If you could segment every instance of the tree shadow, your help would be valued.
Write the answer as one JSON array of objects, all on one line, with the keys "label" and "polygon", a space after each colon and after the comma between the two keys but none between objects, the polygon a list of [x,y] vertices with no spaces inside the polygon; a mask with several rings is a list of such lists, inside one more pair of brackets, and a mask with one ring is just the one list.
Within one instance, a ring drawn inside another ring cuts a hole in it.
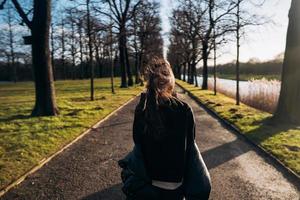
[{"label": "tree shadow", "polygon": [[247,138],[248,137],[254,141],[259,144],[259,143],[263,142],[269,138],[286,131],[294,129],[300,129],[300,125],[285,122],[285,123],[275,120],[271,117],[270,117],[263,120],[259,120],[252,123],[251,125],[254,125],[259,126],[259,127],[251,131],[244,133],[247,134]]},{"label": "tree shadow", "polygon": [[96,192],[85,197],[81,198],[81,200],[125,200],[126,198],[122,191],[122,183],[120,183],[112,186],[103,190]]},{"label": "tree shadow", "polygon": [[27,119],[33,117],[30,115],[26,115],[18,114],[20,115],[15,115],[2,119],[0,119],[0,122],[9,122],[14,120],[23,119]]},{"label": "tree shadow", "polygon": [[[285,167],[274,160],[267,152],[263,151],[254,144],[255,143],[263,142],[265,140],[283,131],[298,128],[299,130],[299,125],[293,124],[279,124],[270,117],[266,119],[254,122],[260,124],[259,128],[247,133],[250,135],[245,136],[232,129],[228,124],[221,120],[217,117],[211,113],[211,117],[212,116],[220,122],[221,126],[233,133],[238,137],[233,141],[229,142],[208,150],[201,153],[206,164],[208,169],[211,170],[219,166],[236,158],[241,155],[250,151],[254,151],[258,155],[267,163],[272,166],[278,171],[290,182],[300,191],[300,183],[298,178],[290,173],[288,173]],[[249,139],[245,138],[250,138],[253,143],[249,142]],[[254,137],[256,137],[254,141]]]},{"label": "tree shadow", "polygon": [[221,145],[209,150],[205,151],[201,153],[208,169],[210,170],[215,168],[229,161],[234,159],[239,156],[251,150],[251,148],[250,147],[246,145],[242,145],[242,142],[237,139],[235,140]]}]

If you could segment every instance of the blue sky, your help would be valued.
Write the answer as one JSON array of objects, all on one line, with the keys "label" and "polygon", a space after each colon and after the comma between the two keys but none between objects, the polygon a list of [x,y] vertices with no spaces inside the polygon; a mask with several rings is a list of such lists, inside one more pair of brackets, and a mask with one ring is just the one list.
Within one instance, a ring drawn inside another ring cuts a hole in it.
[{"label": "blue sky", "polygon": [[[246,37],[242,39],[241,50],[241,61],[247,61],[251,58],[257,58],[262,61],[271,59],[275,56],[284,51],[285,47],[285,43],[288,20],[288,13],[291,1],[292,0],[266,0],[266,2],[261,9],[246,8],[249,10],[268,16],[273,20],[274,24],[271,23],[265,26],[252,28],[248,29]],[[167,33],[169,32],[170,28],[168,17],[170,16],[171,12],[176,0],[160,0],[159,2],[161,3],[160,12],[162,20],[162,25],[165,44],[165,52],[167,49],[168,43],[168,37]],[[219,50],[220,57],[218,60],[219,63],[229,62],[235,59],[235,44],[231,43]],[[68,2],[64,0],[61,0],[63,3]],[[250,0],[253,1],[259,1],[257,0]]]},{"label": "blue sky", "polygon": [[[262,8],[258,9],[248,7],[247,9],[257,13],[265,15],[271,18],[274,23],[270,23],[265,26],[250,28],[247,31],[247,35],[243,38],[241,46],[241,61],[247,61],[251,58],[257,58],[262,61],[271,59],[280,53],[284,51],[285,47],[285,43],[287,27],[288,23],[288,13],[290,6],[291,0],[266,0],[266,1]],[[168,44],[168,38],[166,34],[170,29],[168,18],[171,14],[172,8],[174,5],[174,0],[161,0],[161,12],[162,24],[164,36],[165,44],[165,51]],[[235,44],[233,43],[227,45],[219,51],[220,55],[219,62],[220,63],[228,62],[234,60],[236,54],[235,51]]]}]

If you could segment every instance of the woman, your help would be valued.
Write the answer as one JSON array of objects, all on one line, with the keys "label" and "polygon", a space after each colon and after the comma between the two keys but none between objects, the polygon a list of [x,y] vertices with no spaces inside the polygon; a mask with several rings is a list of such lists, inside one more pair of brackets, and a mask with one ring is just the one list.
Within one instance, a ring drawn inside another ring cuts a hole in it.
[{"label": "woman", "polygon": [[[135,145],[134,152],[140,151],[140,155],[135,153],[135,158],[129,158],[119,162],[120,166],[124,169],[129,166],[130,170],[123,170],[122,177],[124,184],[123,190],[127,196],[132,196],[132,199],[173,200],[182,200],[187,192],[184,184],[189,166],[188,165],[193,165],[194,168],[198,166],[200,172],[198,177],[204,175],[205,180],[209,185],[210,192],[210,181],[208,173],[200,154],[200,165],[192,163],[188,164],[188,160],[196,160],[194,159],[189,159],[191,150],[198,151],[197,148],[192,149],[195,137],[195,129],[193,113],[188,104],[178,99],[174,90],[175,84],[175,79],[170,64],[163,59],[153,59],[146,69],[145,76],[147,83],[146,92],[142,93],[140,101],[136,108],[133,126],[133,138]],[[194,183],[201,187],[203,178],[202,177],[201,182],[187,183],[193,187]],[[193,172],[189,179],[192,180],[197,173]],[[203,199],[202,197],[192,199]],[[140,168],[144,168],[144,172]],[[142,164],[139,162],[143,160]],[[205,193],[205,200],[207,195]]]}]

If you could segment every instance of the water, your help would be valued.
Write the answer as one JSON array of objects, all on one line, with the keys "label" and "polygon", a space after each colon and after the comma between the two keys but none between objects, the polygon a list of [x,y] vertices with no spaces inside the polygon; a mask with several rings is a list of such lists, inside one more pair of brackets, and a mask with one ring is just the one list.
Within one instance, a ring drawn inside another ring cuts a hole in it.
[{"label": "water", "polygon": [[[227,79],[217,78],[217,84],[219,87],[226,88],[227,91],[231,93],[235,93],[236,91],[236,81],[234,80]],[[248,81],[240,81],[240,92],[241,96],[245,94],[245,95],[249,93],[249,85],[252,83]],[[197,76],[197,79],[199,87],[203,86],[202,85],[202,76]],[[213,86],[213,83],[214,79],[212,78],[208,78],[208,82],[212,83]]]}]

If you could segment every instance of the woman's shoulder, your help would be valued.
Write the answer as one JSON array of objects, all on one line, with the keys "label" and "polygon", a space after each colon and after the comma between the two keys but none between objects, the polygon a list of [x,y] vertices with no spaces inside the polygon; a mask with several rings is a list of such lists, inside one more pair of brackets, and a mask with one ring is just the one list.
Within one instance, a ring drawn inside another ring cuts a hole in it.
[{"label": "woman's shoulder", "polygon": [[180,98],[173,96],[175,97],[172,97],[173,102],[175,102],[175,106],[176,106],[181,109],[187,112],[193,111],[192,110],[192,109],[190,105],[186,102],[181,99],[178,99]]},{"label": "woman's shoulder", "polygon": [[135,111],[142,111],[144,109],[145,105],[146,97],[146,93],[145,92],[141,92],[138,102],[138,105],[137,103]]}]

